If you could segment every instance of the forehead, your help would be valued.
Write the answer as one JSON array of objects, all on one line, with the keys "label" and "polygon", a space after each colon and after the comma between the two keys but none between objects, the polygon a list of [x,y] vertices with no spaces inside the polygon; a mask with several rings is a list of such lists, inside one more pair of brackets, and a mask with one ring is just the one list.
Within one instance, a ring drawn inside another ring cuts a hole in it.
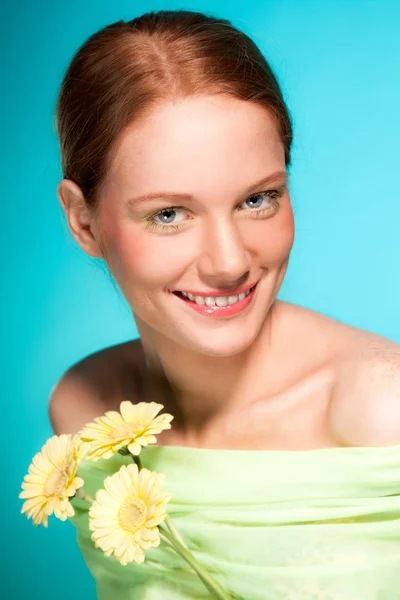
[{"label": "forehead", "polygon": [[284,149],[273,117],[263,106],[226,96],[198,96],[159,105],[147,114],[145,118],[126,129],[118,141],[107,177],[109,182],[128,193],[149,192],[159,185],[177,192],[207,192],[208,187],[215,192],[215,185],[225,185],[228,180],[233,188],[238,185],[245,185],[273,171],[284,168]]}]

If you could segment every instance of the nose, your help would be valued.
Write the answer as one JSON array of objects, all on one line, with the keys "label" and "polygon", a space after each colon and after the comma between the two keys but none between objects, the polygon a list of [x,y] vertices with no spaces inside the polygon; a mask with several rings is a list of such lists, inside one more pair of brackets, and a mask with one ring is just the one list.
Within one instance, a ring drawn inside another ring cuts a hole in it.
[{"label": "nose", "polygon": [[228,290],[243,284],[246,280],[251,267],[251,254],[244,243],[237,226],[233,223],[225,220],[211,223],[205,228],[202,243],[203,246],[197,264],[199,275],[205,282],[206,284],[216,288]]}]

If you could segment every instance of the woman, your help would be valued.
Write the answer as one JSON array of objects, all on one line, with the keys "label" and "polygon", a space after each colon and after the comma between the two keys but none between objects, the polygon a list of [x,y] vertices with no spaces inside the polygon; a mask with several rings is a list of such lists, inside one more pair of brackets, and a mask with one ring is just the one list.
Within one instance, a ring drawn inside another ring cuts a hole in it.
[{"label": "woman", "polygon": [[[400,598],[400,349],[396,343],[277,299],[292,248],[294,229],[288,182],[292,136],[291,120],[273,72],[253,42],[228,22],[192,12],[175,11],[146,14],[128,23],[120,21],[94,34],[78,51],[65,74],[57,106],[57,128],[61,148],[63,176],[57,191],[73,237],[87,254],[104,260],[132,310],[141,338],[103,350],[74,365],[55,386],[50,402],[50,416],[55,433],[77,432],[84,424],[108,410],[118,409],[121,399],[159,401],[174,416],[173,427],[159,436],[160,452],[149,454],[146,465],[167,474],[172,510],[179,529],[199,558],[236,597],[248,600],[304,599],[393,600]],[[197,587],[181,563],[165,566],[165,557],[156,551],[144,565],[122,567],[93,550],[83,513],[76,518],[81,546],[103,600],[207,598],[201,584]],[[98,466],[84,476],[98,489],[105,475]]]}]

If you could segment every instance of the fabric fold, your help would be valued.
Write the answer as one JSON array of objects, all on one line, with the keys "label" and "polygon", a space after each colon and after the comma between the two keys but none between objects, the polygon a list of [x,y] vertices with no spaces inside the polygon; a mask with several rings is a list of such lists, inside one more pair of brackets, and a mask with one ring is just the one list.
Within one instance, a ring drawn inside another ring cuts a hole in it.
[{"label": "fabric fold", "polygon": [[[224,587],[233,591],[238,600],[400,600],[400,445],[380,447],[352,447],[297,451],[214,450],[156,445],[142,449],[141,458],[144,467],[166,475],[164,487],[173,496],[167,508],[178,530],[195,556]],[[186,563],[168,548],[162,546],[148,550],[143,566],[133,563],[123,566],[94,547],[88,526],[88,506],[74,498],[75,516],[71,519],[77,529],[78,542],[86,562],[96,581],[99,600],[173,600],[208,599],[207,591]],[[110,459],[81,463],[78,473],[85,481],[85,491],[93,497],[106,478],[132,459],[118,454]]]}]

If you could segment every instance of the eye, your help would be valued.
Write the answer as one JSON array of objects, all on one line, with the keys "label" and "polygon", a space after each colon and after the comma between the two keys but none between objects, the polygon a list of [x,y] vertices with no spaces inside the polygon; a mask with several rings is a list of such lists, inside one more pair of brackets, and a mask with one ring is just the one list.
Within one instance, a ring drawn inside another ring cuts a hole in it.
[{"label": "eye", "polygon": [[172,225],[179,223],[184,219],[184,215],[180,215],[183,217],[180,219],[176,219],[176,216],[184,212],[183,209],[175,208],[167,208],[157,213],[152,217],[157,224]]},{"label": "eye", "polygon": [[279,193],[276,191],[269,191],[267,192],[262,192],[254,194],[246,199],[242,204],[245,208],[249,208],[257,210],[268,208],[269,205],[274,203],[277,199],[279,197]]}]

